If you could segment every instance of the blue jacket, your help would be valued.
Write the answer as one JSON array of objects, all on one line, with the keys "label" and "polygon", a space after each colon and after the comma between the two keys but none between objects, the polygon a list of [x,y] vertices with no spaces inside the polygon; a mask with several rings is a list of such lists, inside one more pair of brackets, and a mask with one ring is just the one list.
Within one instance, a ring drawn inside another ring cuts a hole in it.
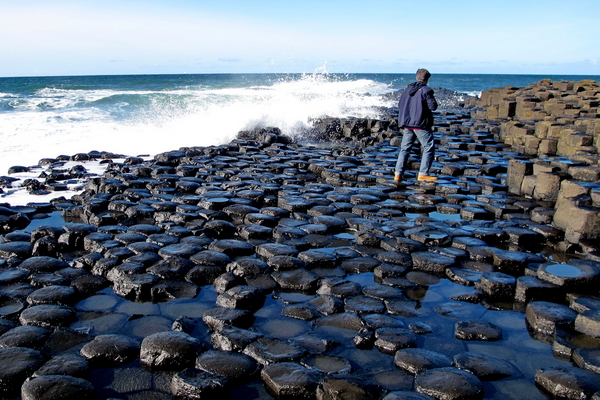
[{"label": "blue jacket", "polygon": [[398,124],[400,128],[411,128],[432,130],[433,122],[433,115],[432,111],[436,110],[438,106],[433,90],[423,82],[418,81],[408,85],[401,96],[398,107],[399,111]]}]

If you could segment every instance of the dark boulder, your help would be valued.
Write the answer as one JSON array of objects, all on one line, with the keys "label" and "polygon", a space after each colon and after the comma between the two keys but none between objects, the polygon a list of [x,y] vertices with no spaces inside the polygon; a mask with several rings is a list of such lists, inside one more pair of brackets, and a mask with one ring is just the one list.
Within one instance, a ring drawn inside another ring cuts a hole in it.
[{"label": "dark boulder", "polygon": [[261,376],[265,384],[274,395],[278,398],[309,398],[313,397],[321,378],[321,374],[314,370],[305,367],[296,362],[281,362],[269,365],[262,369]]},{"label": "dark boulder", "polygon": [[463,352],[454,356],[454,362],[457,368],[470,372],[482,380],[487,381],[497,380],[509,377],[518,374],[517,368],[507,361],[487,355],[471,352]]},{"label": "dark boulder", "polygon": [[36,350],[20,347],[11,347],[9,348],[0,349],[0,396],[7,398],[12,398],[18,394],[21,384],[36,370],[43,364],[44,360],[43,356]]},{"label": "dark boulder", "polygon": [[56,399],[73,400],[91,400],[96,399],[95,387],[88,381],[84,379],[76,377],[63,375],[44,375],[28,380],[22,385],[21,392],[21,396],[23,400],[52,400]]},{"label": "dark boulder", "polygon": [[203,353],[197,357],[195,367],[199,369],[225,378],[229,381],[239,383],[248,381],[253,379],[259,371],[258,364],[254,359],[244,354],[231,351],[218,351],[212,350]]},{"label": "dark boulder", "polygon": [[227,379],[223,377],[204,371],[193,368],[188,368],[174,375],[171,382],[171,392],[175,398],[187,399],[218,398],[224,395],[227,383]]},{"label": "dark boulder", "polygon": [[428,395],[437,399],[450,400],[475,400],[482,399],[484,395],[483,386],[476,376],[468,372],[452,367],[446,367],[428,370],[417,375],[415,381],[416,390],[421,393]]},{"label": "dark boulder", "polygon": [[141,344],[140,357],[141,363],[152,369],[177,370],[181,370],[184,368],[193,366],[196,358],[199,353],[203,351],[204,347],[201,341],[183,332],[169,331],[155,333],[144,338]]},{"label": "dark boulder", "polygon": [[112,366],[124,364],[138,358],[140,353],[140,343],[134,339],[125,335],[111,334],[96,336],[93,340],[82,347],[79,353],[94,365],[103,366]]}]

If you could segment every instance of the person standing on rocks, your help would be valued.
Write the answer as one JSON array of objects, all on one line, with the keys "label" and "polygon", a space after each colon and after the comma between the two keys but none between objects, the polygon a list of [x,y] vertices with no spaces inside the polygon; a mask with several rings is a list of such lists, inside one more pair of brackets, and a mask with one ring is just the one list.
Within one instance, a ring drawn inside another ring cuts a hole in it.
[{"label": "person standing on rocks", "polygon": [[402,183],[403,176],[413,144],[417,138],[422,146],[422,157],[417,181],[436,182],[438,178],[430,175],[430,169],[433,163],[435,147],[432,129],[433,123],[433,113],[438,107],[433,91],[427,84],[431,74],[427,69],[419,69],[416,73],[416,82],[409,84],[402,94],[399,103],[398,126],[404,130],[401,144],[401,148],[396,165],[394,181],[398,184]]}]

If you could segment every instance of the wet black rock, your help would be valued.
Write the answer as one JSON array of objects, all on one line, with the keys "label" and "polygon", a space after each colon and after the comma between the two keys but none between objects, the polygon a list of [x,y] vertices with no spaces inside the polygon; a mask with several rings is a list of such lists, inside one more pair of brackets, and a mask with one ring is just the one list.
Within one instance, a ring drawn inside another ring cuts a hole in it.
[{"label": "wet black rock", "polygon": [[50,400],[54,399],[77,400],[92,400],[96,398],[96,394],[94,386],[88,381],[84,379],[71,376],[61,375],[46,375],[33,378],[27,381],[22,385],[21,392],[21,396],[23,400]]},{"label": "wet black rock", "polygon": [[384,300],[393,299],[405,299],[404,293],[401,289],[385,285],[375,283],[375,284],[366,285],[362,287],[362,292],[367,296],[376,299]]},{"label": "wet black rock", "polygon": [[415,252],[411,254],[412,257],[413,269],[433,273],[441,274],[445,273],[446,269],[454,265],[456,260],[452,257],[441,254],[429,252]]},{"label": "wet black rock", "polygon": [[43,327],[52,328],[64,326],[69,326],[75,318],[75,311],[73,308],[54,304],[42,304],[29,307],[22,312],[19,318],[20,322],[24,325],[35,325]]},{"label": "wet black rock", "polygon": [[292,304],[290,305],[286,305],[283,309],[281,314],[284,316],[301,320],[309,321],[314,319],[318,317],[318,313],[315,308],[307,305],[300,305]]},{"label": "wet black rock", "polygon": [[417,347],[417,338],[414,332],[408,329],[402,328],[389,328],[386,327],[375,330],[375,340],[374,344],[379,351],[386,354],[390,354],[394,355],[398,350],[406,348],[413,348]]},{"label": "wet black rock", "polygon": [[33,377],[49,375],[65,375],[86,379],[89,375],[90,369],[88,361],[82,356],[75,354],[59,354],[44,363],[38,370],[33,373]]},{"label": "wet black rock", "polygon": [[558,301],[562,298],[564,298],[564,291],[558,286],[546,281],[544,281],[534,276],[521,276],[516,279],[515,300],[521,303],[525,303],[536,300],[549,301],[549,302]]},{"label": "wet black rock", "polygon": [[417,375],[415,381],[415,387],[418,392],[443,400],[473,400],[482,399],[484,395],[483,386],[476,376],[468,372],[452,367],[441,368],[428,370]]},{"label": "wet black rock", "polygon": [[4,285],[13,283],[26,280],[25,279],[29,276],[28,272],[20,269],[12,268],[0,268],[0,284]]},{"label": "wet black rock", "polygon": [[10,320],[8,320],[4,318],[0,318],[0,335],[2,335],[12,329],[18,326],[18,324],[17,323]]},{"label": "wet black rock", "polygon": [[225,378],[231,382],[241,383],[252,380],[257,374],[259,370],[258,363],[250,357],[241,353],[230,351],[220,351],[212,350],[203,353],[197,357],[195,364],[196,368]]},{"label": "wet black rock", "polygon": [[504,273],[510,275],[517,276],[522,275],[525,268],[529,260],[528,254],[523,252],[512,251],[493,248],[492,253],[492,261],[498,272]]},{"label": "wet black rock", "polygon": [[36,350],[20,347],[12,347],[0,349],[0,395],[7,398],[12,398],[18,393],[21,385],[29,376],[43,364],[44,360],[43,356]]},{"label": "wet black rock", "polygon": [[411,391],[394,391],[385,395],[381,400],[432,400],[433,398],[424,394],[419,393]]},{"label": "wet black rock", "polygon": [[191,261],[187,259],[179,257],[171,257],[165,260],[157,260],[153,265],[146,269],[146,271],[163,279],[181,279],[186,276],[195,264]]},{"label": "wet black rock", "polygon": [[[26,306],[26,302],[14,296],[13,297],[9,291],[1,295],[0,295],[0,317],[6,318],[12,320],[17,319],[21,312]],[[23,294],[22,298],[23,297],[29,294],[30,290],[26,290]]]},{"label": "wet black rock", "polygon": [[264,304],[264,296],[261,290],[249,285],[238,285],[240,286],[235,286],[223,293],[219,294],[216,300],[216,305],[219,307],[256,311]]},{"label": "wet black rock", "polygon": [[223,377],[204,371],[193,368],[189,368],[174,375],[171,382],[171,392],[175,398],[187,399],[216,398],[225,394],[225,390],[227,383],[227,379]]},{"label": "wet black rock", "polygon": [[600,310],[600,299],[598,298],[587,296],[580,296],[573,298],[570,302],[569,306],[575,311],[579,313],[583,313],[584,311],[593,310]]},{"label": "wet black rock", "polygon": [[125,298],[140,301],[146,301],[152,298],[151,291],[154,285],[158,282],[159,278],[155,275],[144,273],[133,273],[129,274],[125,273],[115,274],[111,279],[113,283],[113,288],[116,294]]},{"label": "wet black rock", "polygon": [[575,321],[578,316],[578,314],[568,307],[564,305],[560,304],[542,301],[535,301],[529,303],[526,308],[526,320],[530,327],[539,332],[546,335],[553,335],[557,327],[564,328],[573,327]]},{"label": "wet black rock", "polygon": [[311,354],[301,359],[301,364],[316,371],[326,374],[346,374],[352,372],[352,367],[349,361],[342,357],[332,356],[320,354]]},{"label": "wet black rock", "polygon": [[419,315],[417,303],[412,301],[402,299],[404,300],[385,300],[386,309],[389,314],[394,315],[406,317],[415,317]]},{"label": "wet black rock", "polygon": [[596,338],[600,337],[600,310],[586,310],[579,314],[578,314],[575,320],[574,327],[577,331],[588,335]]},{"label": "wet black rock", "polygon": [[600,349],[595,348],[591,349],[578,348],[573,352],[572,359],[574,364],[579,367],[600,374]]},{"label": "wet black rock", "polygon": [[152,369],[171,370],[181,370],[184,368],[193,366],[197,355],[205,349],[202,342],[183,332],[167,331],[155,333],[145,337],[141,343],[140,355],[140,359],[143,364]]},{"label": "wet black rock", "polygon": [[231,258],[224,254],[220,252],[205,250],[197,253],[190,257],[190,260],[199,265],[220,266],[225,266],[231,262]]},{"label": "wet black rock", "polygon": [[0,336],[0,348],[19,347],[24,347],[34,349],[40,349],[48,338],[52,332],[50,329],[38,326],[28,325],[20,325],[8,330]]},{"label": "wet black rock", "polygon": [[448,367],[452,366],[452,360],[446,356],[440,353],[420,348],[406,348],[397,351],[394,357],[395,366],[415,375],[429,369]]},{"label": "wet black rock", "polygon": [[234,309],[225,307],[217,307],[205,311],[203,315],[203,323],[210,329],[215,330],[219,330],[228,325],[230,325],[241,328],[246,328],[252,325],[254,317],[250,311]]},{"label": "wet black rock", "polygon": [[460,321],[455,324],[455,337],[460,340],[470,340],[493,341],[501,340],[503,337],[502,329],[490,322],[478,320],[472,320],[468,321]]},{"label": "wet black rock", "polygon": [[598,379],[598,375],[592,372],[574,367],[568,366],[566,367],[551,367],[538,370],[535,375],[535,381],[538,386],[542,388],[545,393],[554,398],[573,399],[587,399],[592,397],[596,392],[600,391],[600,382]]},{"label": "wet black rock", "polygon": [[52,286],[47,286],[34,291],[27,298],[27,302],[32,305],[45,304],[55,304],[67,306],[72,306],[77,300],[75,288],[66,286],[50,285]]},{"label": "wet black rock", "polygon": [[242,278],[237,276],[230,272],[224,272],[215,278],[213,282],[213,286],[217,293],[223,293],[232,288],[238,285],[244,284],[245,282]]},{"label": "wet black rock", "polygon": [[480,280],[474,286],[485,293],[491,298],[497,300],[501,300],[512,299],[514,296],[516,285],[516,278],[510,275],[500,272],[484,272],[482,275]]},{"label": "wet black rock", "polygon": [[600,266],[596,263],[589,260],[574,260],[569,264],[564,264],[544,263],[538,268],[536,276],[540,279],[558,286],[567,290],[571,290],[576,289],[583,292],[588,288],[595,287],[599,281],[600,277]]},{"label": "wet black rock", "polygon": [[28,258],[32,255],[33,245],[29,242],[18,241],[12,242],[0,243],[0,257],[4,259],[9,259],[13,257],[24,259]]},{"label": "wet black rock", "polygon": [[254,359],[262,365],[267,365],[292,361],[297,361],[305,355],[306,351],[296,344],[276,338],[265,337],[261,337],[247,345],[243,352]]},{"label": "wet black rock", "polygon": [[[221,240],[217,240],[211,243],[209,247],[209,250],[220,252],[230,257],[248,256],[253,255],[254,251],[254,246],[250,243],[234,239],[223,239]],[[199,249],[197,252],[203,249]]]},{"label": "wet black rock", "polygon": [[322,376],[319,372],[312,370],[294,362],[280,362],[263,367],[261,372],[261,376],[264,382],[271,392],[278,398],[309,398],[313,397]]},{"label": "wet black rock", "polygon": [[111,366],[124,364],[138,358],[140,353],[140,343],[134,339],[128,336],[116,334],[97,335],[93,340],[82,347],[79,353],[93,364],[91,365]]},{"label": "wet black rock", "polygon": [[321,249],[314,249],[310,250],[304,251],[298,254],[298,258],[306,263],[306,269],[325,268],[334,268],[337,264],[337,259],[334,255],[329,252],[325,251]]},{"label": "wet black rock", "polygon": [[475,271],[460,267],[451,267],[446,270],[446,274],[449,279],[455,282],[465,286],[473,286],[479,282],[482,276],[482,271]]},{"label": "wet black rock", "polygon": [[245,277],[254,276],[267,273],[270,271],[269,267],[267,263],[254,257],[245,256],[239,257],[230,263],[226,265],[226,270],[230,272],[239,277]]},{"label": "wet black rock", "polygon": [[338,312],[319,318],[315,322],[316,327],[332,327],[350,330],[351,331],[360,331],[364,326],[364,322],[356,313],[348,312]]},{"label": "wet black rock", "polygon": [[333,400],[341,398],[348,398],[360,400],[372,400],[379,399],[381,394],[381,388],[377,386],[374,382],[362,377],[348,374],[342,374],[338,375],[330,375],[323,379],[317,390],[316,396],[318,400]]},{"label": "wet black rock", "polygon": [[281,259],[277,261],[279,257],[291,257],[295,258],[299,252],[297,248],[289,245],[278,243],[265,243],[259,244],[256,248],[256,254],[262,259],[270,264],[273,263],[275,268],[276,265],[286,260],[287,259]]},{"label": "wet black rock", "polygon": [[161,248],[158,252],[159,255],[165,259],[173,257],[177,257],[188,258],[205,249],[200,246],[194,244],[188,243],[175,243]]},{"label": "wet black rock", "polygon": [[454,355],[454,362],[456,367],[470,372],[482,380],[487,381],[502,379],[508,377],[518,374],[516,367],[507,361],[487,355],[473,352],[464,352]]},{"label": "wet black rock", "polygon": [[259,338],[263,336],[262,334],[233,326],[224,325],[220,329],[215,331],[211,336],[211,343],[214,349],[225,351],[235,351],[240,352],[248,345]]},{"label": "wet black rock", "polygon": [[339,278],[327,278],[319,281],[319,287],[316,293],[323,295],[329,295],[334,296],[340,298],[345,298],[349,296],[355,296],[361,293],[362,289],[360,284],[350,281]]},{"label": "wet black rock", "polygon": [[315,290],[318,281],[318,277],[314,274],[307,270],[302,268],[299,268],[294,270],[274,271],[271,275],[281,288],[285,290],[296,290],[308,292]]},{"label": "wet black rock", "polygon": [[359,314],[372,313],[383,313],[385,310],[385,306],[381,299],[373,298],[368,296],[360,295],[355,296],[351,296],[344,299],[344,305],[345,311],[350,312],[354,312]]},{"label": "wet black rock", "polygon": [[358,257],[342,260],[340,263],[340,268],[347,273],[356,274],[368,272],[372,272],[376,267],[380,265],[380,261],[373,257],[369,256],[362,257]]}]

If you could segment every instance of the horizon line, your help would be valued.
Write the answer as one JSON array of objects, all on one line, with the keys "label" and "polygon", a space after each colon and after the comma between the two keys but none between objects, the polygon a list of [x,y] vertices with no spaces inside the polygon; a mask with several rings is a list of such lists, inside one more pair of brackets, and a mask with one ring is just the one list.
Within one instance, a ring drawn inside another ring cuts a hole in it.
[{"label": "horizon line", "polygon": [[[189,75],[414,75],[416,72],[329,72],[315,71],[313,72],[216,72],[190,73],[186,72],[178,73],[119,73],[97,74],[69,74],[63,75],[59,74],[55,75],[26,75],[0,76],[0,79],[25,78],[50,78],[83,77],[118,76],[166,76]],[[439,75],[492,75],[515,76],[580,76],[585,77],[587,76],[600,77],[600,74],[587,74],[577,73],[573,74],[559,73],[508,73],[470,72],[466,73],[450,72],[441,72],[432,74],[432,76]]]}]

